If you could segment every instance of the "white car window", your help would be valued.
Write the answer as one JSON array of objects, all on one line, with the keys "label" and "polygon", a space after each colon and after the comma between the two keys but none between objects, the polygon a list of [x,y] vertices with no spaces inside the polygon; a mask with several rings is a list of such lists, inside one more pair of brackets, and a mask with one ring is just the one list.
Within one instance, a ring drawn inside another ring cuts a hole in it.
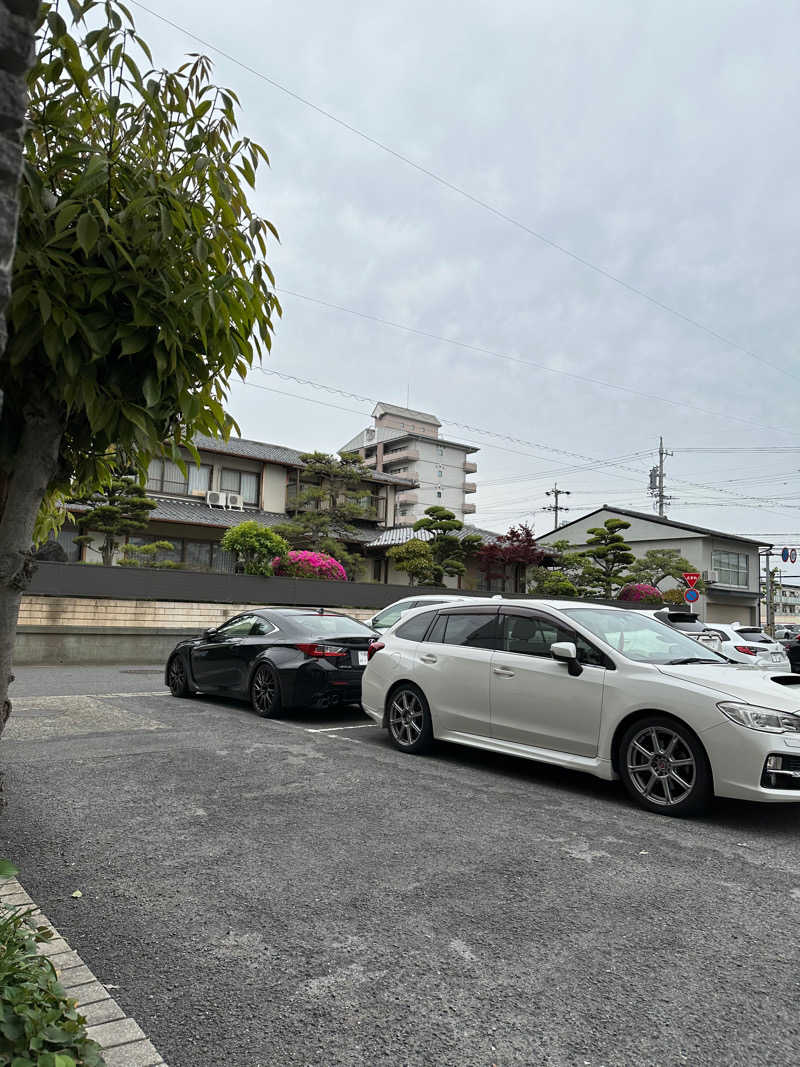
[{"label": "white car window", "polygon": [[564,608],[564,614],[575,620],[626,657],[635,661],[657,664],[686,661],[706,660],[717,663],[725,663],[724,658],[680,632],[638,612],[619,610],[612,611],[595,608]]},{"label": "white car window", "polygon": [[387,628],[395,624],[400,618],[404,611],[408,610],[414,606],[422,606],[417,604],[412,600],[402,600],[390,606],[379,613],[374,617],[373,622],[374,626],[378,628]]}]

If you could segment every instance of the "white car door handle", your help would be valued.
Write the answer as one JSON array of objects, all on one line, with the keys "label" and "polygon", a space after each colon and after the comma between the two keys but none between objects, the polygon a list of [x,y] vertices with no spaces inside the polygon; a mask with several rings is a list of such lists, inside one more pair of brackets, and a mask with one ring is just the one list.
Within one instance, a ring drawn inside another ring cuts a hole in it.
[{"label": "white car door handle", "polygon": [[494,667],[493,670],[494,674],[504,677],[514,677],[514,672],[508,668],[498,667]]},{"label": "white car door handle", "polygon": [[437,656],[430,654],[420,655],[420,661],[428,664],[432,664],[437,662]]}]

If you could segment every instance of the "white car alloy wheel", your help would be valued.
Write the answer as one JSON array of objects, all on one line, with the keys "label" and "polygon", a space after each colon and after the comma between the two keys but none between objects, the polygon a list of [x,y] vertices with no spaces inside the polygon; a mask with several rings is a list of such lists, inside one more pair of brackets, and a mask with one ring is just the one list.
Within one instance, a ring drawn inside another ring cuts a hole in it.
[{"label": "white car alloy wheel", "polygon": [[710,779],[704,754],[699,743],[687,729],[668,718],[659,716],[638,721],[625,733],[620,748],[620,769],[622,778],[628,792],[639,804],[649,810],[672,815],[693,814],[703,809],[710,799]]},{"label": "white car alloy wheel", "polygon": [[432,739],[432,731],[430,715],[426,700],[420,690],[410,685],[404,685],[393,691],[389,700],[387,717],[389,734],[392,741],[402,751],[414,753],[423,752],[429,747]]}]

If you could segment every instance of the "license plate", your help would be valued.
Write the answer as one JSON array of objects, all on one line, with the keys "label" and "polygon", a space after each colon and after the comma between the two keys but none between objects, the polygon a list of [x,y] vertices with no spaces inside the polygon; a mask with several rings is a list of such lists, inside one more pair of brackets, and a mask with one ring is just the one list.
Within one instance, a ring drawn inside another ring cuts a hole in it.
[{"label": "license plate", "polygon": [[367,651],[357,651],[357,662],[358,666],[366,666],[368,661],[368,656]]},{"label": "license plate", "polygon": [[782,662],[784,658],[783,654],[777,653],[772,653],[771,656],[773,662]]}]

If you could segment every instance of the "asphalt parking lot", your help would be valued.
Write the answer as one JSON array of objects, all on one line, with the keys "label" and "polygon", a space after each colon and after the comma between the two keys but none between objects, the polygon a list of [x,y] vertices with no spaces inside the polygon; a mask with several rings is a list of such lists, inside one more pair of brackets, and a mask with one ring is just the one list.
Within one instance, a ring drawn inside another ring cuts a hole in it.
[{"label": "asphalt parking lot", "polygon": [[159,668],[20,668],[14,688],[15,712],[0,747],[9,804],[0,829],[0,854],[15,860],[26,889],[174,1067],[265,1067],[275,1065],[552,1065],[794,1064],[799,1062],[800,806],[764,807],[721,801],[704,820],[673,821],[632,809],[618,786],[566,771],[444,744],[426,759],[404,756],[356,709],[261,721],[246,706],[219,699],[174,700],[163,687]]}]

